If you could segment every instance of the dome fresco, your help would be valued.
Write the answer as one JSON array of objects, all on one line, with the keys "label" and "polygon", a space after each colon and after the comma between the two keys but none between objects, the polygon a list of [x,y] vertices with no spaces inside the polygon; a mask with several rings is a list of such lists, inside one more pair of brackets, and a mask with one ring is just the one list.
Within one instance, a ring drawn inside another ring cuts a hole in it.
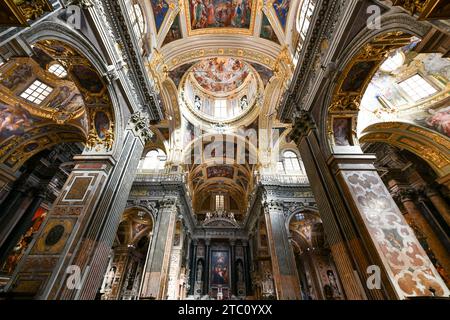
[{"label": "dome fresco", "polygon": [[250,68],[243,61],[232,58],[226,58],[218,57],[201,61],[192,69],[193,76],[200,86],[207,91],[215,93],[224,93],[233,91],[240,88],[250,74]]}]

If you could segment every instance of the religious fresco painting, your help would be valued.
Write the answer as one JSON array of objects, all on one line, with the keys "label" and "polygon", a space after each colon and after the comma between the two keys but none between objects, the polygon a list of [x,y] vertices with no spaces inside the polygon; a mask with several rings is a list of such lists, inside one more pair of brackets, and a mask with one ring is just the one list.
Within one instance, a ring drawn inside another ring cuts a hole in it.
[{"label": "religious fresco painting", "polygon": [[211,278],[210,285],[213,286],[225,286],[225,287],[229,285],[229,251],[225,250],[211,250]]},{"label": "religious fresco painting", "polygon": [[169,4],[168,4],[167,0],[151,0],[151,2],[156,28],[158,33],[160,29],[168,12],[169,8]]},{"label": "religious fresco painting", "polygon": [[241,86],[247,78],[250,73],[250,69],[247,64],[240,60],[232,58],[218,58],[220,57],[200,61],[202,62],[196,64],[192,70],[193,75],[198,84],[205,90],[216,93],[223,93],[235,90]]},{"label": "religious fresco painting", "polygon": [[9,254],[4,263],[0,267],[0,272],[7,274],[11,274],[25,253],[26,249],[27,249],[34,238],[35,234],[38,232],[48,213],[46,209],[39,207],[34,213],[31,221],[27,221],[28,228],[21,236],[18,241]]},{"label": "religious fresco painting", "polygon": [[229,166],[213,166],[207,168],[207,176],[208,178],[221,177],[232,179],[234,174],[234,170],[233,167]]},{"label": "religious fresco painting", "polygon": [[31,114],[19,105],[10,105],[0,102],[0,140],[6,139],[12,136],[24,134],[26,130],[32,128],[34,124],[39,120],[34,118]]},{"label": "religious fresco painting", "polygon": [[86,66],[82,65],[76,65],[72,67],[72,75],[74,79],[79,84],[81,88],[89,92],[94,93],[100,93],[104,87],[104,86],[97,73],[92,69]]},{"label": "religious fresco painting", "polygon": [[179,86],[181,79],[188,70],[189,69],[190,69],[193,64],[194,63],[189,63],[182,65],[173,70],[169,71],[169,76],[173,81],[177,87]]},{"label": "religious fresco painting", "polygon": [[26,64],[21,64],[14,69],[11,74],[7,76],[3,75],[2,76],[2,80],[1,78],[0,84],[6,87],[10,90],[13,90],[22,84],[26,84],[29,79],[33,76],[33,71],[31,66]]},{"label": "religious fresco painting", "polygon": [[263,15],[262,22],[261,26],[260,37],[274,42],[278,44],[280,44],[279,40],[268,19],[264,13]]},{"label": "religious fresco painting", "polygon": [[[417,45],[417,39],[413,38],[409,44],[392,52],[389,57],[398,59],[397,64],[393,70],[383,70],[383,68],[376,72],[368,86],[361,102],[361,108],[364,116],[360,116],[358,122],[358,132],[372,124],[380,121],[392,121],[411,122],[423,127],[430,129],[443,135],[450,137],[450,117],[448,104],[431,104],[427,102],[436,95],[441,94],[447,90],[439,84],[450,82],[450,60],[442,57],[438,54],[433,53],[429,54],[422,54],[412,51]],[[435,93],[416,101],[411,97],[409,92],[400,87],[399,83],[403,80],[416,74],[420,75],[422,79],[436,90]],[[399,112],[396,118],[392,118],[392,110],[398,110]],[[419,108],[423,103],[427,103],[427,105]]]},{"label": "religious fresco painting", "polygon": [[276,13],[276,15],[283,29],[285,29],[288,16],[290,7],[290,0],[275,0],[273,3],[273,7]]},{"label": "religious fresco painting", "polygon": [[107,134],[107,133],[110,129],[111,124],[109,118],[105,112],[100,111],[95,114],[95,126],[98,137],[102,140],[106,138]]},{"label": "religious fresco painting", "polygon": [[162,46],[166,45],[174,41],[182,38],[182,34],[180,24],[180,17],[181,16],[177,15],[172,24],[163,42]]},{"label": "religious fresco painting", "polygon": [[338,118],[334,118],[333,123],[333,131],[335,144],[338,146],[347,146],[351,145],[351,118],[340,117]]},{"label": "religious fresco painting", "polygon": [[435,110],[428,109],[426,112],[427,116],[423,118],[417,118],[416,121],[419,124],[436,131],[450,138],[450,106],[449,106]]},{"label": "religious fresco painting", "polygon": [[366,79],[366,75],[371,73],[378,64],[374,61],[361,61],[354,64],[348,74],[346,78],[341,87],[342,92],[356,92],[362,88]]},{"label": "religious fresco painting", "polygon": [[190,22],[191,30],[210,28],[249,28],[250,26],[252,15],[252,0],[189,0]]}]

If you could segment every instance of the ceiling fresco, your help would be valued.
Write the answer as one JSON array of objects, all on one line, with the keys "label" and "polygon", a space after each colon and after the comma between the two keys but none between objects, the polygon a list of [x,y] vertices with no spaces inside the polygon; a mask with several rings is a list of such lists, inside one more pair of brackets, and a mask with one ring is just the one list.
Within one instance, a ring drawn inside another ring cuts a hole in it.
[{"label": "ceiling fresco", "polygon": [[274,10],[275,8],[276,15],[283,29],[285,29],[287,22],[289,12],[291,4],[291,0],[274,0],[273,5]]},{"label": "ceiling fresco", "polygon": [[[379,71],[375,74],[367,89],[361,102],[361,111],[358,122],[358,133],[373,123],[388,121],[398,121],[411,122],[450,137],[450,87],[448,83],[450,79],[450,59],[442,58],[440,54],[418,54],[413,50],[418,41],[413,40],[411,44],[392,52],[390,56],[397,65],[389,62],[381,66]],[[406,92],[399,83],[417,74],[437,91],[433,94],[417,101],[411,97],[411,93]],[[400,54],[402,59],[397,58]]]},{"label": "ceiling fresco", "polygon": [[233,91],[242,86],[250,73],[250,69],[247,64],[240,60],[232,58],[214,58],[212,59],[204,60],[195,65],[192,70],[193,75],[198,84],[205,90],[216,93],[224,93]]},{"label": "ceiling fresco", "polygon": [[26,110],[20,107],[20,105],[11,105],[4,103],[0,102],[0,141],[8,138],[14,135],[22,135],[26,130],[31,128],[42,119],[33,116]]},{"label": "ceiling fresco", "polygon": [[280,44],[279,40],[266,15],[264,13],[263,15],[262,22],[261,26],[260,37],[274,42],[278,44]]},{"label": "ceiling fresco", "polygon": [[174,20],[163,42],[163,46],[170,43],[174,41],[182,38],[182,35],[180,23],[180,16],[178,15]]},{"label": "ceiling fresco", "polygon": [[253,22],[254,14],[254,1],[250,0],[195,0],[189,1],[189,5],[185,7],[188,12],[187,16],[189,20],[188,26],[191,31],[215,28],[225,28],[250,29]]},{"label": "ceiling fresco", "polygon": [[169,9],[169,4],[167,0],[150,0],[153,12],[153,15],[155,20],[155,24],[157,31],[158,33],[164,21]]}]

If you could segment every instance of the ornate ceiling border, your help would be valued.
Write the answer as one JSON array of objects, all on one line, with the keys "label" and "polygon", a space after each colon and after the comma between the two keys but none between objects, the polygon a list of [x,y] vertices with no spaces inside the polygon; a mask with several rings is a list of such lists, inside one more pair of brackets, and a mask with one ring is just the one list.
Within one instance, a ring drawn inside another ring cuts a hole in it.
[{"label": "ornate ceiling border", "polygon": [[440,134],[414,124],[403,122],[384,122],[374,124],[364,129],[360,138],[361,143],[381,142],[396,146],[410,151],[430,164],[430,165],[440,177],[444,177],[450,173],[450,157],[448,151],[450,148],[450,139]]}]

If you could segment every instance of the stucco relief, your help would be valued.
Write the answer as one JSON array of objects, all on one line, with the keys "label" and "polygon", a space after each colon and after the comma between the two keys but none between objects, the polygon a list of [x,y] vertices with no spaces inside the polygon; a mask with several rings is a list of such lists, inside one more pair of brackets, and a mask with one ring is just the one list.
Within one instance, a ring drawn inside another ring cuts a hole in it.
[{"label": "stucco relief", "polygon": [[363,220],[374,242],[397,291],[401,298],[405,298],[409,296],[431,296],[433,291],[435,295],[441,296],[448,295],[449,291],[421,247],[412,230],[407,224],[393,200],[377,174],[373,172],[345,172],[344,175],[357,206],[361,211]]}]

